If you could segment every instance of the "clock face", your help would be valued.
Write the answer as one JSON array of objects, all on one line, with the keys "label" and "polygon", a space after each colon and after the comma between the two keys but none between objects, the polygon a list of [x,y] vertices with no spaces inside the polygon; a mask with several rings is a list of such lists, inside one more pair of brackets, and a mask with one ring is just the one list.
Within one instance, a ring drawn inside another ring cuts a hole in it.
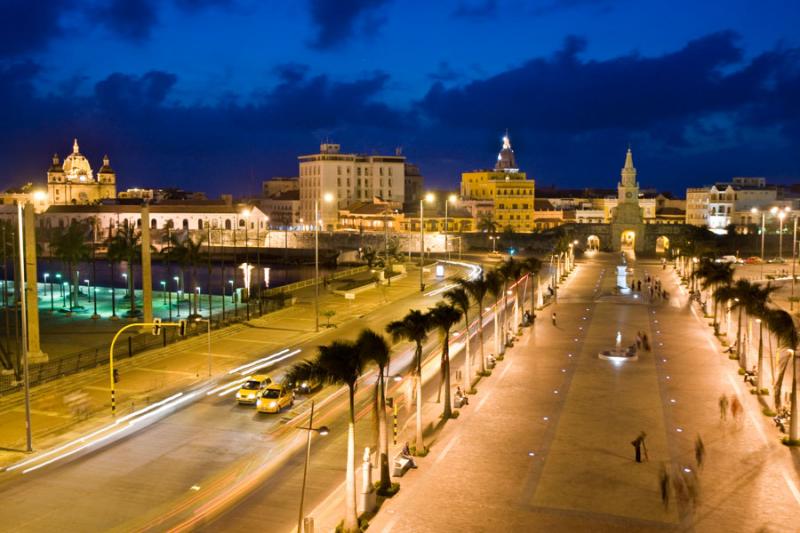
[{"label": "clock face", "polygon": [[632,197],[632,193],[630,192],[626,192],[626,198],[630,198]]}]

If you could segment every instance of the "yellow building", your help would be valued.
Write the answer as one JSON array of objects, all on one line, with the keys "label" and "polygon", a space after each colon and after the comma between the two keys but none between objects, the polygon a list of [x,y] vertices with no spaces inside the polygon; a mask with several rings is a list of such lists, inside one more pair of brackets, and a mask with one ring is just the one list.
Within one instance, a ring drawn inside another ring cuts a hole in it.
[{"label": "yellow building", "polygon": [[52,164],[47,173],[49,204],[54,205],[69,205],[98,203],[100,200],[116,198],[116,173],[111,169],[108,156],[104,156],[102,165],[95,177],[89,162],[85,156],[80,153],[77,139],[74,139],[72,154],[67,155],[62,165],[57,154],[53,156]]},{"label": "yellow building", "polygon": [[525,172],[520,172],[516,165],[515,157],[507,133],[503,138],[503,146],[498,156],[495,168],[491,170],[479,170],[462,173],[461,194],[464,200],[493,201],[493,219],[500,230],[510,227],[516,232],[531,232],[534,228],[534,180],[528,179]]}]

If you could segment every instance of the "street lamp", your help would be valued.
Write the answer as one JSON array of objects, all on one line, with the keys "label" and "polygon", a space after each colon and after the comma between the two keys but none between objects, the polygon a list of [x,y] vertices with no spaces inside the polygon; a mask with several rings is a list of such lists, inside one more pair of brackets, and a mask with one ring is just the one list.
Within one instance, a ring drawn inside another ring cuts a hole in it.
[{"label": "street lamp", "polygon": [[420,281],[420,288],[421,292],[424,292],[425,288],[423,277],[424,257],[424,202],[433,203],[435,196],[431,193],[427,193],[422,200],[420,198]]},{"label": "street lamp", "polygon": [[[321,216],[319,203],[319,199],[315,197],[314,210],[315,221],[314,226],[315,250],[315,331],[319,333],[319,237],[319,226],[321,222]],[[323,193],[323,201],[326,203],[332,203],[334,196],[330,193]]]},{"label": "street lamp", "polygon": [[167,302],[166,293],[166,281],[162,280],[160,283],[162,290],[162,301],[165,306]]},{"label": "street lamp", "polygon": [[231,287],[231,300],[234,306],[234,317],[238,319],[238,307],[237,302],[235,296],[234,280],[232,279],[228,281],[228,282]]},{"label": "street lamp", "polygon": [[302,484],[299,509],[297,533],[303,533],[304,503],[307,476],[310,457],[311,441],[311,433],[316,432],[321,436],[325,436],[329,434],[329,430],[325,425],[318,428],[313,427],[314,406],[315,406],[314,400],[311,400],[311,406],[308,427],[299,427],[298,429],[307,430],[307,442]]},{"label": "street lamp", "polygon": [[125,295],[127,298],[129,295],[128,276],[128,274],[126,273],[122,273],[122,275],[125,281],[126,292]]},{"label": "street lamp", "polygon": [[765,220],[766,212],[762,211],[755,207],[751,208],[751,213],[756,214],[761,213],[761,276],[763,280],[764,274],[764,263],[765,259],[764,255],[765,235]]},{"label": "street lamp", "polygon": [[444,227],[445,239],[445,250],[447,254],[448,262],[450,259],[450,251],[448,245],[448,204],[453,203],[454,205],[457,200],[457,196],[454,194],[450,194],[445,203],[445,223]]},{"label": "street lamp", "polygon": [[248,233],[249,218],[251,213],[249,209],[245,209],[241,212],[241,216],[245,219],[245,262],[244,277],[247,286],[244,289],[243,293],[246,304],[246,318],[249,322],[250,317],[249,314],[249,294],[250,290],[249,262]]},{"label": "street lamp", "polygon": [[47,294],[47,286],[49,275],[50,277],[49,273],[45,273],[43,274],[45,289],[45,294]]},{"label": "street lamp", "polygon": [[[49,289],[51,309],[51,314],[54,310],[54,297],[53,284],[52,277],[50,280]],[[45,281],[47,281],[47,276],[48,278],[49,274],[45,274]]]},{"label": "street lamp", "polygon": [[499,238],[499,236],[497,236],[491,235],[493,236],[489,236],[489,238],[492,242],[492,253],[495,254],[496,252],[496,240],[500,239]]},{"label": "street lamp", "polygon": [[86,283],[87,289],[87,298],[91,298],[90,292],[91,294],[90,280],[85,278],[84,283]]}]

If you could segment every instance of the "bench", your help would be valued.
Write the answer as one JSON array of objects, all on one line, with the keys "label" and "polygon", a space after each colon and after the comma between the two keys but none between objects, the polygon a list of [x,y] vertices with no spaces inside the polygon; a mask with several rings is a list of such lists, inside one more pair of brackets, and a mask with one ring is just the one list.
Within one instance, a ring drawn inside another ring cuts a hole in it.
[{"label": "bench", "polygon": [[465,405],[467,404],[467,398],[464,396],[456,396],[454,400],[454,407],[457,408],[461,408]]},{"label": "bench", "polygon": [[401,454],[399,454],[393,459],[393,464],[392,477],[402,477],[406,471],[411,468],[412,462],[410,459],[406,458]]}]

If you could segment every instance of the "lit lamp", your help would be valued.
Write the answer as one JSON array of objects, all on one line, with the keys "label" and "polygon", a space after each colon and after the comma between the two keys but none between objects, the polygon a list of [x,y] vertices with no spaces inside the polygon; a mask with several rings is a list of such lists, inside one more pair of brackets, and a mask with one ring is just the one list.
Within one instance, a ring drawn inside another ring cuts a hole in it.
[{"label": "lit lamp", "polygon": [[751,214],[758,214],[760,211],[761,217],[761,273],[762,279],[764,276],[764,266],[765,234],[765,220],[766,212],[762,211],[755,207],[751,208]]},{"label": "lit lamp", "polygon": [[445,204],[445,221],[444,225],[445,241],[445,252],[446,250],[448,260],[450,260],[450,251],[448,245],[448,205],[451,203],[455,204],[457,200],[457,196],[454,194],[449,195]]},{"label": "lit lamp", "polygon": [[[314,210],[315,222],[314,226],[315,248],[315,330],[319,332],[319,237],[319,227],[322,222],[322,219],[320,211],[319,200],[315,198]],[[322,195],[323,202],[327,203],[332,203],[334,199],[333,194],[327,192]]]},{"label": "lit lamp", "polygon": [[420,288],[421,292],[424,292],[425,288],[423,277],[424,255],[424,202],[433,203],[435,196],[431,193],[427,193],[420,201]]}]

